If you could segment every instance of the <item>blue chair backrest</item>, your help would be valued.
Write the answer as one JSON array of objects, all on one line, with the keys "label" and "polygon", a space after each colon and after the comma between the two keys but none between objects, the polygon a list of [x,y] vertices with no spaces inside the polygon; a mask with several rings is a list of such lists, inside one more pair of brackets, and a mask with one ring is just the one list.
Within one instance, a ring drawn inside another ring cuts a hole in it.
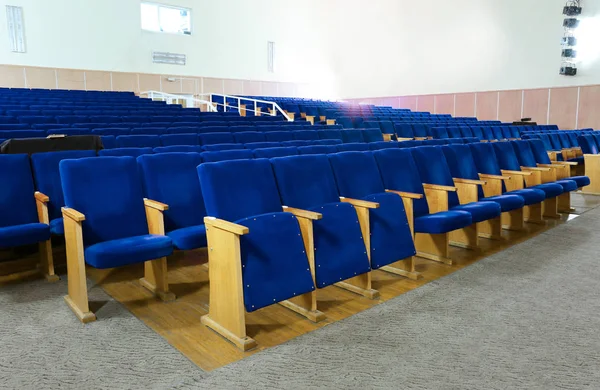
[{"label": "blue chair backrest", "polygon": [[347,130],[341,131],[342,139],[344,143],[360,143],[364,142],[363,134],[363,130],[354,130],[351,129]]},{"label": "blue chair backrest", "polygon": [[578,141],[583,154],[599,154],[599,148],[594,137],[591,135],[580,135],[582,136],[578,136]]},{"label": "blue chair backrest", "polygon": [[528,141],[535,158],[536,162],[542,164],[551,164],[551,161],[546,150],[542,141],[538,139],[526,140]]},{"label": "blue chair backrest", "polygon": [[203,150],[212,152],[214,151],[237,150],[245,149],[243,144],[227,143],[225,144],[210,144],[202,146]]},{"label": "blue chair backrest", "polygon": [[492,144],[495,150],[498,163],[501,169],[505,170],[520,171],[520,165],[517,157],[513,147],[510,142],[497,142]]},{"label": "blue chair backrest", "polygon": [[336,153],[337,151],[337,147],[332,145],[314,145],[312,146],[306,146],[298,147],[298,151],[300,155],[306,155],[325,154]]},{"label": "blue chair backrest", "polygon": [[266,141],[272,142],[276,142],[289,141],[294,139],[294,137],[293,132],[289,131],[273,131],[269,132],[264,132]]},{"label": "blue chair backrest", "polygon": [[244,148],[249,149],[269,148],[276,147],[280,147],[282,143],[276,142],[255,142],[251,143],[248,143],[244,144]]},{"label": "blue chair backrest", "polygon": [[450,138],[450,136],[446,127],[434,127],[430,130],[432,131],[432,135],[434,139],[443,139]]},{"label": "blue chair backrest", "polygon": [[343,153],[332,154],[328,156],[336,181],[340,195],[351,198],[360,199],[373,194],[384,193],[385,189],[380,175],[376,160],[372,153],[356,152],[341,152]]},{"label": "blue chair backrest", "polygon": [[264,134],[259,132],[254,131],[252,132],[241,132],[233,134],[234,139],[236,143],[247,143],[262,142],[266,142],[266,138]]},{"label": "blue chair backrest", "polygon": [[137,160],[147,198],[167,204],[169,208],[164,213],[165,232],[167,232],[186,227],[202,225],[206,212],[196,168],[203,162],[199,153],[165,153],[163,154],[139,156]]},{"label": "blue chair backrest", "polygon": [[128,136],[117,136],[116,138],[118,146],[123,148],[132,147],[150,147],[152,148],[161,146],[160,140],[159,136],[153,135],[132,135]]},{"label": "blue chair backrest", "polygon": [[0,187],[0,227],[4,227],[39,222],[36,209],[36,204],[34,198],[34,185],[32,177],[29,156],[25,154],[0,154],[0,182],[3,183]]},{"label": "blue chair backrest", "polygon": [[175,145],[171,146],[158,147],[153,149],[153,153],[171,153],[175,152],[190,153],[200,153],[203,151],[201,146],[195,145]]},{"label": "blue chair backrest", "polygon": [[417,167],[410,149],[388,149],[372,152],[377,162],[381,176],[385,189],[409,192],[423,195],[423,199],[415,199],[413,202],[413,210],[415,218],[429,214],[429,210],[427,202],[424,196],[424,191]]},{"label": "blue chair backrest", "polygon": [[473,134],[473,137],[475,137],[480,140],[486,139],[483,132],[482,128],[479,126],[473,126],[472,125],[471,130]]},{"label": "blue chair backrest", "polygon": [[562,145],[560,141],[560,137],[555,133],[549,133],[548,136],[552,145],[552,148],[559,151],[562,150]]},{"label": "blue chair backrest", "polygon": [[137,157],[146,154],[153,154],[153,149],[149,147],[141,148],[135,148],[124,148],[104,149],[99,151],[97,155],[104,157],[124,157],[122,156]]},{"label": "blue chair backrest", "polygon": [[292,132],[295,140],[317,140],[319,139],[319,135],[317,131],[311,130],[297,130],[299,131],[294,131]]},{"label": "blue chair backrest", "polygon": [[429,132],[429,126],[422,124],[413,124],[413,132],[416,138],[417,137],[427,137]]},{"label": "blue chair backrest", "polygon": [[476,165],[477,172],[486,174],[497,175],[501,175],[501,169],[497,159],[496,153],[494,147],[492,143],[474,143],[469,145]]},{"label": "blue chair backrest", "polygon": [[504,136],[501,127],[493,126],[491,129],[494,136],[494,139],[500,140],[504,139]]},{"label": "blue chair backrest", "polygon": [[383,141],[383,137],[382,132],[376,129],[364,129],[363,131],[362,129],[362,134],[365,141],[366,142],[379,142]]},{"label": "blue chair backrest", "polygon": [[501,128],[502,132],[503,138],[508,139],[515,138],[517,137],[513,137],[513,135],[511,131],[511,128],[507,126],[505,126]]},{"label": "blue chair backrest", "polygon": [[460,128],[456,127],[452,127],[448,128],[448,133],[450,138],[460,138],[463,136]]},{"label": "blue chair backrest", "polygon": [[461,127],[460,130],[463,138],[464,137],[475,137],[475,135],[472,129],[468,127]]},{"label": "blue chair backrest", "polygon": [[510,126],[509,128],[511,136],[511,138],[516,138],[514,139],[521,138],[521,133],[519,127],[515,126]]},{"label": "blue chair backrest", "polygon": [[48,212],[50,220],[63,217],[61,209],[64,205],[64,198],[62,190],[59,168],[60,161],[68,159],[75,159],[91,157],[95,157],[97,153],[93,150],[85,151],[75,151],[46,152],[44,153],[35,153],[31,155],[31,159],[37,190],[48,196],[50,200],[48,204]]},{"label": "blue chair backrest", "polygon": [[216,162],[230,160],[250,159],[254,158],[252,150],[244,149],[239,150],[232,150],[214,151],[200,153],[204,162]]},{"label": "blue chair backrest", "polygon": [[306,155],[304,156],[294,156],[275,158],[271,160],[281,198],[283,204],[292,207],[304,209],[311,209],[329,203],[336,203],[340,201],[334,176],[327,155]]},{"label": "blue chair backrest", "polygon": [[173,146],[190,145],[195,146],[199,145],[198,135],[194,134],[169,134],[165,135],[160,135],[160,141],[162,146]]},{"label": "blue chair backrest", "polygon": [[[449,186],[454,186],[454,181],[444,154],[442,147],[430,146],[424,146],[411,149],[415,161],[422,181],[425,183]],[[448,192],[448,207],[451,208],[460,204],[458,197],[456,192]]]},{"label": "blue chair backrest", "polygon": [[348,143],[344,144],[338,145],[336,147],[338,152],[360,151],[369,151],[369,145],[365,143]]},{"label": "blue chair backrest", "polygon": [[537,167],[537,162],[535,156],[531,148],[529,141],[525,140],[519,141],[512,141],[510,142],[512,145],[519,162],[520,166],[527,167]]},{"label": "blue chair backrest", "polygon": [[205,204],[207,215],[233,222],[249,217],[270,213],[282,211],[281,202],[271,163],[266,159],[227,161],[213,163],[203,163],[197,169],[200,181],[200,185]]},{"label": "blue chair backrest", "polygon": [[298,147],[284,147],[262,148],[254,149],[253,152],[255,158],[271,158],[289,156],[298,155]]},{"label": "blue chair backrest", "polygon": [[414,135],[412,127],[410,124],[406,124],[398,122],[396,122],[395,124],[394,122],[395,132],[399,138],[414,138]]},{"label": "blue chair backrest", "polygon": [[495,138],[494,134],[492,130],[489,126],[484,126],[482,127],[481,127],[483,134],[484,138],[482,139],[487,140],[494,140]]},{"label": "blue chair backrest", "polygon": [[198,135],[201,145],[220,144],[235,143],[232,133],[202,133]]},{"label": "blue chair backrest", "polygon": [[87,246],[112,240],[148,234],[148,229],[143,198],[143,191],[136,161],[133,157],[96,157],[73,160],[64,160],[60,162],[59,168],[66,207],[72,208],[84,214],[86,218],[82,225],[84,245]]},{"label": "blue chair backrest", "polygon": [[333,139],[342,140],[343,138],[340,130],[320,130],[319,132],[318,130],[318,135],[319,139],[325,140],[326,139]]}]

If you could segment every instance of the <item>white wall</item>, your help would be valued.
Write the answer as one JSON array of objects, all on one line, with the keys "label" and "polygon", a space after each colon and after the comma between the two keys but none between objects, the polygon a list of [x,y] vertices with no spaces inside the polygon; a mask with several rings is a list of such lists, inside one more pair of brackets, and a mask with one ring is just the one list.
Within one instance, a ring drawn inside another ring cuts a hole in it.
[{"label": "white wall", "polygon": [[562,9],[566,0],[431,0],[425,1],[403,0],[335,0],[333,6],[338,10],[335,23],[338,27],[335,48],[335,70],[337,77],[337,92],[342,97],[372,97],[528,88],[575,85],[600,84],[600,43],[600,0],[583,0],[584,16],[591,19],[586,21],[587,60],[581,63],[578,77],[559,76],[558,71],[561,63]]},{"label": "white wall", "polygon": [[[0,0],[0,31],[7,31],[4,5],[16,5],[24,7],[27,50],[25,54],[11,53],[8,40],[3,32],[0,36],[0,63],[33,66],[149,73],[158,73],[271,81],[292,81],[303,82],[317,78],[328,72],[325,46],[313,24],[317,24],[326,17],[314,11],[320,0],[304,0],[300,2],[289,0],[158,0],[156,2],[192,8],[193,35],[187,36],[142,31],[140,25],[140,0]],[[189,57],[187,66],[152,64],[151,55],[152,50],[184,53]],[[276,42],[277,72],[273,74],[267,72],[267,44],[268,40]]]}]

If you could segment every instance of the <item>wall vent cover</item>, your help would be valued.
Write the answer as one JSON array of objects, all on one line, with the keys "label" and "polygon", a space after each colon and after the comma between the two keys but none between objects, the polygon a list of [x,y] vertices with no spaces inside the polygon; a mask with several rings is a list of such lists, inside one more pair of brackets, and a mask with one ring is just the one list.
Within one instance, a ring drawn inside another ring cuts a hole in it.
[{"label": "wall vent cover", "polygon": [[186,65],[186,56],[187,55],[183,54],[164,52],[152,51],[152,59],[154,63],[158,63],[176,65]]}]

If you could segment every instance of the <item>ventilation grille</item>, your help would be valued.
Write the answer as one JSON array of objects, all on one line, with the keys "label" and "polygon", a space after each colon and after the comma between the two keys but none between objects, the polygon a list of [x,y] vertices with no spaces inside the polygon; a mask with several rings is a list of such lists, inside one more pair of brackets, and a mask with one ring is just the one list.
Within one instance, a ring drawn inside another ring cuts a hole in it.
[{"label": "ventilation grille", "polygon": [[156,51],[152,53],[152,58],[154,63],[158,63],[176,65],[182,65],[182,66],[186,65],[186,54],[182,54],[165,52],[156,52]]},{"label": "ventilation grille", "polygon": [[275,42],[269,41],[268,42],[268,72],[273,73],[275,72]]}]

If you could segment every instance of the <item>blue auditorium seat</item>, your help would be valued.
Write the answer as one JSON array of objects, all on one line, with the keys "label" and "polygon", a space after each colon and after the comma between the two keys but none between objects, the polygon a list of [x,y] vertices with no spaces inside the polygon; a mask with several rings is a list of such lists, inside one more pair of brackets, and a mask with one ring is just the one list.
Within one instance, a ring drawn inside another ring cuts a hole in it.
[{"label": "blue auditorium seat", "polygon": [[[411,139],[415,138],[414,137],[412,126],[409,124],[398,122],[394,122],[395,132],[398,138]],[[435,134],[434,137],[435,139]]]},{"label": "blue auditorium seat", "polygon": [[347,203],[341,203],[334,176],[327,155],[311,155],[309,156],[295,156],[275,158],[271,160],[282,202],[285,206],[316,212],[322,214],[323,218],[313,222],[315,257],[315,275],[317,288],[322,288],[367,272],[371,269],[359,223],[358,217],[354,206]]},{"label": "blue auditorium seat", "polygon": [[311,130],[301,130],[297,131],[293,131],[292,133],[294,137],[295,140],[317,140],[319,139],[319,135],[317,131]]},{"label": "blue auditorium seat", "polygon": [[196,169],[203,161],[199,153],[167,153],[163,154],[141,156],[137,158],[146,198],[168,205],[168,209],[163,211],[164,221],[164,228],[167,236],[171,238],[176,249],[183,250],[189,250],[206,247],[206,232],[203,220],[206,214],[198,177]]},{"label": "blue auditorium seat", "polygon": [[341,131],[342,139],[344,143],[360,143],[365,142],[365,141],[363,137],[363,130],[357,130],[347,129],[349,130],[345,130]]},{"label": "blue auditorium seat", "polygon": [[209,151],[201,153],[203,161],[208,162],[215,162],[231,160],[250,159],[254,158],[252,150],[246,149],[242,149],[240,150],[231,150],[213,151]]},{"label": "blue auditorium seat", "polygon": [[61,161],[59,166],[65,202],[63,213],[67,251],[68,275],[69,280],[77,280],[79,283],[69,283],[69,294],[66,298],[67,303],[82,322],[95,321],[95,316],[89,309],[84,263],[96,268],[104,269],[146,262],[151,273],[146,275],[141,284],[164,300],[171,300],[175,297],[169,292],[166,271],[166,257],[173,252],[173,244],[171,238],[165,236],[155,227],[156,219],[152,213],[159,204],[151,205],[145,204],[141,182],[136,161],[131,157],[96,157]]},{"label": "blue auditorium seat", "polygon": [[116,138],[113,136],[101,136],[102,144],[104,149],[112,149],[117,147]]},{"label": "blue auditorium seat", "polygon": [[97,153],[93,150],[81,151],[73,150],[75,151],[62,151],[39,153],[32,153],[31,160],[35,182],[37,190],[49,197],[47,204],[51,233],[55,235],[64,235],[64,229],[61,209],[64,205],[64,200],[59,169],[59,164],[62,160],[95,157]]},{"label": "blue auditorium seat", "polygon": [[346,144],[337,145],[336,147],[338,152],[363,151],[370,151],[369,144],[365,143],[344,143]]},{"label": "blue auditorium seat", "polygon": [[576,165],[576,163],[560,162],[552,162],[550,159],[542,141],[537,139],[532,139],[528,141],[534,156],[535,160],[538,164],[547,165],[554,165],[559,167],[563,166],[567,166],[567,169],[565,169],[564,178],[575,181],[579,188],[584,187],[590,185],[590,178],[586,176],[570,176],[570,170],[569,166]]},{"label": "blue auditorium seat", "polygon": [[305,146],[299,147],[297,148],[300,155],[304,155],[325,154],[336,153],[337,151],[337,147],[333,145],[313,145],[311,146]]},{"label": "blue auditorium seat", "polygon": [[450,136],[447,128],[445,127],[434,127],[431,129],[432,133],[432,137],[435,139],[445,139],[450,138]]},{"label": "blue auditorium seat", "polygon": [[214,144],[206,145],[202,146],[203,150],[211,152],[215,152],[229,150],[237,150],[244,149],[244,145],[242,144],[231,143],[227,143],[225,144]]},{"label": "blue auditorium seat", "polygon": [[[344,197],[358,199],[378,203],[379,208],[369,210],[371,263],[372,269],[378,269],[400,260],[409,258],[416,254],[410,225],[409,225],[402,198],[395,193],[386,193],[375,158],[372,153],[350,152],[328,155],[340,195]],[[405,276],[409,276],[407,272]]]},{"label": "blue auditorium seat", "polygon": [[184,145],[199,146],[199,141],[197,134],[167,134],[160,136],[160,141],[162,146],[179,146]]},{"label": "blue auditorium seat", "polygon": [[376,129],[364,129],[360,131],[362,131],[362,135],[364,139],[364,141],[368,143],[377,142],[382,142],[383,140],[383,136],[381,132]]},{"label": "blue auditorium seat", "polygon": [[399,147],[399,144],[402,144],[411,141],[397,142],[392,141],[390,142],[381,141],[379,142],[372,142],[368,144],[370,149],[370,150],[391,149],[395,149]]},{"label": "blue auditorium seat", "polygon": [[167,133],[167,132],[166,128],[162,127],[138,127],[136,128],[132,128],[129,132],[129,134],[134,135],[161,135]]},{"label": "blue auditorium seat", "polygon": [[331,130],[327,129],[329,130],[321,130],[317,131],[318,135],[318,139],[324,140],[328,140],[332,139],[337,140],[341,140],[343,139],[342,135],[341,130]]},{"label": "blue auditorium seat", "polygon": [[234,143],[235,141],[231,133],[202,133],[198,135],[201,145],[219,144]]},{"label": "blue auditorium seat", "polygon": [[298,155],[298,148],[292,146],[290,147],[282,147],[264,148],[254,149],[253,152],[255,158],[269,158],[290,156],[294,155]]},{"label": "blue auditorium seat", "polygon": [[293,147],[307,146],[311,144],[311,141],[309,140],[294,140],[290,141],[283,141],[281,142],[281,146],[295,146]]},{"label": "blue auditorium seat", "polygon": [[99,150],[98,153],[99,156],[108,157],[108,156],[117,157],[127,156],[132,157],[137,157],[146,154],[153,154],[153,149],[149,147],[130,147],[128,148],[116,148]]},{"label": "blue auditorium seat", "polygon": [[289,141],[294,140],[294,137],[293,132],[289,131],[271,131],[263,133],[265,134],[266,141],[271,142],[276,142]]},{"label": "blue auditorium seat", "polygon": [[281,143],[277,142],[255,142],[251,143],[248,143],[244,144],[244,148],[249,149],[260,149],[278,147],[282,146]]},{"label": "blue auditorium seat", "polygon": [[[412,148],[412,153],[418,169],[421,179],[425,183],[451,187],[456,186],[442,148],[430,146]],[[465,211],[471,214],[473,223],[477,223],[500,217],[501,213],[501,209],[500,205],[494,202],[482,201],[476,201],[466,202],[460,198],[456,191],[450,191],[447,193],[448,201],[448,209],[451,211]]]},{"label": "blue auditorium seat", "polygon": [[248,143],[263,142],[267,141],[264,133],[253,131],[248,132],[239,132],[233,134],[234,140],[237,143],[247,144]]},{"label": "blue auditorium seat", "polygon": [[33,179],[32,179],[29,156],[24,154],[0,154],[0,180],[3,184],[0,188],[0,248],[4,249],[14,247],[39,243],[42,269],[48,280],[57,281],[54,271],[50,241],[50,228],[47,220],[36,211],[36,197],[38,202],[45,203],[45,199],[35,196]]},{"label": "blue auditorium seat", "polygon": [[96,128],[92,129],[91,134],[101,136],[106,135],[114,135],[112,136],[128,135],[131,133],[130,129],[126,128],[115,128],[109,127],[111,128]]},{"label": "blue auditorium seat", "polygon": [[124,135],[120,136],[117,136],[116,139],[118,147],[122,148],[135,147],[148,147],[152,148],[161,146],[160,140],[159,136],[153,135]]},{"label": "blue auditorium seat", "polygon": [[[244,309],[250,312],[315,290],[303,239],[296,216],[283,211],[271,164],[265,159],[203,163],[197,169],[208,218],[205,219],[209,244],[213,249],[209,254],[209,264],[213,254],[219,256],[219,262],[224,266],[217,269],[210,268],[210,280],[226,279],[230,282],[224,285],[210,284],[210,296],[222,302],[231,303],[217,307],[210,306],[208,315],[202,318],[202,322],[231,341],[243,351],[253,347],[257,344],[246,336]],[[231,326],[230,318],[235,318],[237,326]],[[310,247],[312,242],[305,242]]]},{"label": "blue auditorium seat", "polygon": [[60,134],[69,136],[78,135],[87,135],[91,134],[91,130],[89,129],[77,128],[58,128],[56,129],[52,129],[45,131],[49,135],[56,134]]},{"label": "blue auditorium seat", "polygon": [[201,146],[195,145],[173,145],[171,146],[157,147],[153,149],[153,153],[172,153],[176,152],[187,153],[201,153],[203,150]]},{"label": "blue auditorium seat", "polygon": [[[465,211],[449,211],[441,205],[440,209],[431,211],[425,193],[425,189],[413,156],[410,149],[389,149],[372,152],[378,165],[382,180],[386,189],[412,194],[414,226],[414,231],[416,235],[415,242],[417,251],[421,253],[426,249],[435,253],[426,252],[425,256],[431,259],[448,262],[449,253],[448,248],[450,232],[470,226],[473,222],[471,214]],[[434,240],[441,240],[436,248],[420,247],[420,234],[424,234]]]}]

